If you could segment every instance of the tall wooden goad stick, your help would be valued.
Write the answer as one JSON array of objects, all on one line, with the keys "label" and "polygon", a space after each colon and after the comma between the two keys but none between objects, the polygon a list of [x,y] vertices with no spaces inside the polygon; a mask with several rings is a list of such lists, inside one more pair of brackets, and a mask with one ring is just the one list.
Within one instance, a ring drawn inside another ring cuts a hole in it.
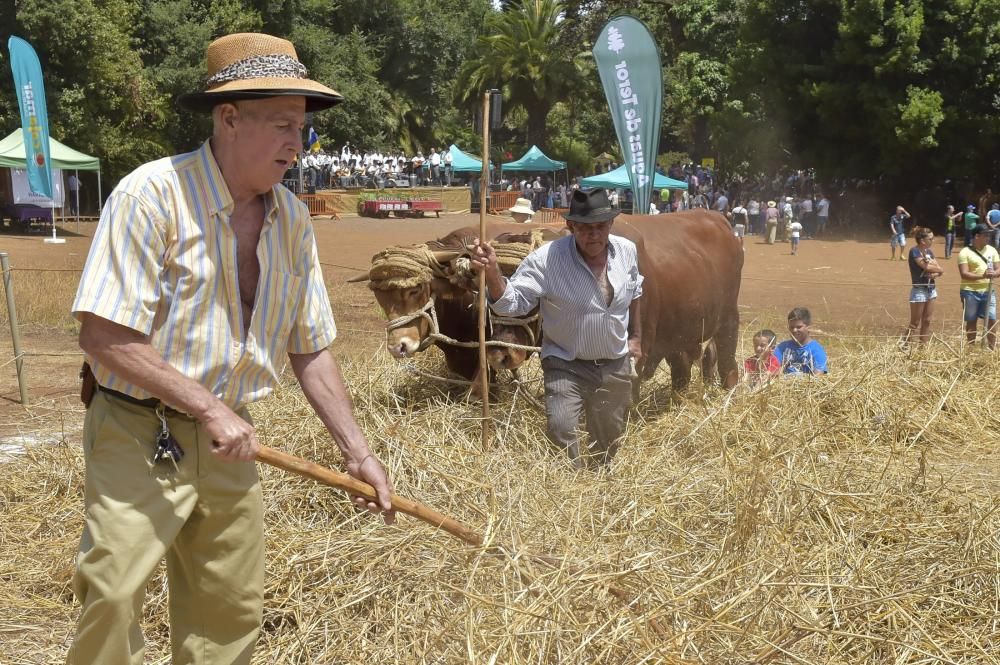
[{"label": "tall wooden goad stick", "polygon": [[[487,301],[486,296],[486,278],[485,271],[480,271],[478,278],[479,291],[478,304],[479,373],[482,404],[482,446],[484,450],[489,448],[490,434],[489,373],[487,361],[486,332]],[[483,147],[482,152],[482,168],[480,186],[480,225],[479,234],[480,242],[486,242],[486,230],[487,196],[490,184],[489,169],[490,135],[490,90],[484,92],[482,116]]]}]

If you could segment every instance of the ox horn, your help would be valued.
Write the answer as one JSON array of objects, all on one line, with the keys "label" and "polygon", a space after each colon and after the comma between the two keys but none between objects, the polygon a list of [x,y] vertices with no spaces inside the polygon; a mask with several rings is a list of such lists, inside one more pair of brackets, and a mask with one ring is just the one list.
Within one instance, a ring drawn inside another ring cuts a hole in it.
[{"label": "ox horn", "polygon": [[371,280],[368,272],[363,272],[355,275],[347,279],[347,283],[358,283],[367,281]]},{"label": "ox horn", "polygon": [[437,262],[444,264],[450,262],[464,253],[460,250],[440,250],[431,252]]}]

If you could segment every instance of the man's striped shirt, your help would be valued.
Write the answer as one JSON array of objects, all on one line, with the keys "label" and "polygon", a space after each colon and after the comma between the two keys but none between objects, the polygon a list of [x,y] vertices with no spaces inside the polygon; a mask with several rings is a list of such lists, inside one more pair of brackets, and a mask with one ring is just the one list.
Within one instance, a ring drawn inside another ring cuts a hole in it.
[{"label": "man's striped shirt", "polygon": [[636,246],[632,241],[612,234],[608,242],[607,278],[613,289],[613,298],[609,306],[597,280],[579,252],[573,236],[567,236],[544,245],[527,256],[506,284],[504,294],[490,305],[494,311],[504,316],[523,316],[539,305],[543,326],[542,357],[555,356],[564,360],[584,359],[589,360],[620,358],[628,352],[628,326],[629,308],[633,300],[641,296],[643,277],[639,272]]},{"label": "man's striped shirt", "polygon": [[[229,222],[235,204],[207,141],[199,150],[145,164],[124,178],[110,195],[99,222],[72,310],[75,316],[88,312],[143,333],[171,366],[205,386],[229,406],[238,407],[268,395],[285,365],[286,353],[310,353],[326,348],[337,335],[307,207],[283,186],[276,185],[265,197],[265,220],[257,247],[260,275],[248,333],[244,339],[237,259],[237,237]],[[151,395],[121,379],[92,358],[88,358],[100,385],[141,399]]]}]

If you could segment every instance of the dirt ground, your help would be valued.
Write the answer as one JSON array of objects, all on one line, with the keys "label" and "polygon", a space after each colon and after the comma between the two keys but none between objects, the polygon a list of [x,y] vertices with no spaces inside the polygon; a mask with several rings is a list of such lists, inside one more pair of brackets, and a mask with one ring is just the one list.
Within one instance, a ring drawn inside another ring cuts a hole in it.
[{"label": "dirt ground", "polygon": [[[746,237],[744,277],[740,300],[742,326],[748,330],[769,327],[784,336],[785,312],[801,304],[812,309],[814,326],[833,339],[852,340],[874,335],[898,335],[908,321],[908,271],[904,262],[889,260],[888,240],[803,240],[798,256],[791,256],[788,244],[765,245],[757,236]],[[347,278],[367,268],[372,254],[389,245],[420,242],[442,236],[456,227],[478,223],[478,215],[459,214],[427,219],[373,219],[350,216],[338,221],[319,217],[315,221],[319,250],[341,335],[333,350],[344,354],[368,353],[382,344],[382,321],[372,293],[362,284],[346,284]],[[74,337],[64,332],[40,331],[26,322],[23,342],[30,399],[29,407],[21,406],[14,364],[0,364],[0,436],[23,435],[42,430],[42,424],[57,422],[68,437],[74,437],[82,425],[83,410],[76,397],[80,358]],[[49,279],[53,273],[28,272],[36,269],[61,270],[82,268],[96,224],[69,225],[58,233],[68,241],[64,244],[45,244],[42,236],[0,235],[0,251],[8,252],[15,279]],[[955,257],[943,263],[947,272],[939,282],[941,295],[934,324],[935,332],[956,334],[961,323]],[[13,357],[9,331],[0,332],[0,359]],[[942,241],[936,240],[936,252],[943,255]]]}]

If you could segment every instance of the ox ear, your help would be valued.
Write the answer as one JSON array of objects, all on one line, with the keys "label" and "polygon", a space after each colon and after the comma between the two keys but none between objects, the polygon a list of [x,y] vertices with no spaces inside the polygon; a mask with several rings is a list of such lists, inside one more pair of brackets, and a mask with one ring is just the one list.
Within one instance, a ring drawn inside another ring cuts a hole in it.
[{"label": "ox ear", "polygon": [[364,271],[363,273],[359,273],[347,279],[347,283],[356,283],[365,282],[370,280],[369,273]]},{"label": "ox ear", "polygon": [[435,259],[440,263],[445,264],[450,262],[464,253],[459,250],[439,250],[431,252]]}]

